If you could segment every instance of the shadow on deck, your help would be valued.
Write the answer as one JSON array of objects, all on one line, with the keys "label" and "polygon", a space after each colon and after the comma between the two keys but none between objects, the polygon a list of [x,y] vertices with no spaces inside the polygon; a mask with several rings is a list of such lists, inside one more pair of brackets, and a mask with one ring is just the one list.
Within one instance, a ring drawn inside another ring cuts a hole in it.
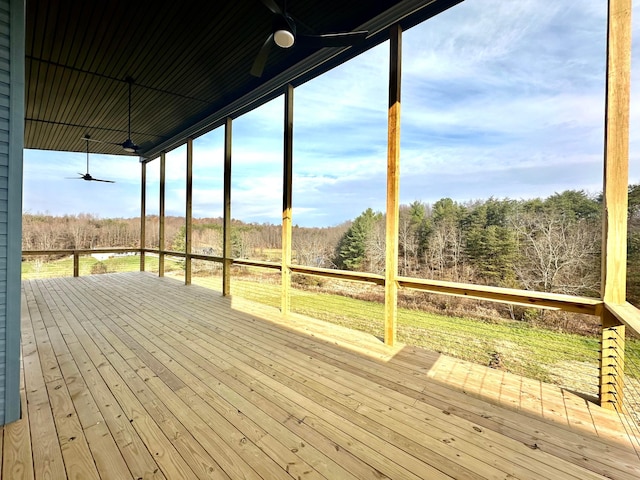
[{"label": "shadow on deck", "polygon": [[144,273],[23,281],[23,419],[3,428],[2,478],[38,478],[47,474],[54,478],[112,479],[131,478],[294,478],[361,479],[600,478],[633,479],[640,477],[637,439],[629,437],[619,416],[556,387],[412,347],[388,348],[370,335],[299,316],[283,319],[278,311],[237,299],[224,298],[213,291]]}]

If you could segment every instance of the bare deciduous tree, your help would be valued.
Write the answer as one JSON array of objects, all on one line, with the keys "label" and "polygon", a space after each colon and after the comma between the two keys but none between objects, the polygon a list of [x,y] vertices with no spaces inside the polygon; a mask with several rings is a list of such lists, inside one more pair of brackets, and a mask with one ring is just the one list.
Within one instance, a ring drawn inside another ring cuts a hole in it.
[{"label": "bare deciduous tree", "polygon": [[586,294],[597,289],[599,281],[598,255],[599,251],[599,225],[586,219],[568,220],[557,212],[526,212],[517,215],[511,223],[518,235],[520,255],[514,266],[518,279],[526,289],[569,294]]}]

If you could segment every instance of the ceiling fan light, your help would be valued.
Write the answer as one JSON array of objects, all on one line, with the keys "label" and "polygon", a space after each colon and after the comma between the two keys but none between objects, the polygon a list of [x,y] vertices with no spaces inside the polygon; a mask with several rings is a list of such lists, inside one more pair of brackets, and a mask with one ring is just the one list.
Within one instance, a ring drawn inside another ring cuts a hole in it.
[{"label": "ceiling fan light", "polygon": [[295,43],[295,38],[292,32],[286,29],[277,29],[274,34],[274,40],[277,45],[282,48],[290,48]]},{"label": "ceiling fan light", "polygon": [[129,153],[135,153],[137,149],[137,146],[133,143],[131,139],[127,139],[122,145],[123,150]]}]

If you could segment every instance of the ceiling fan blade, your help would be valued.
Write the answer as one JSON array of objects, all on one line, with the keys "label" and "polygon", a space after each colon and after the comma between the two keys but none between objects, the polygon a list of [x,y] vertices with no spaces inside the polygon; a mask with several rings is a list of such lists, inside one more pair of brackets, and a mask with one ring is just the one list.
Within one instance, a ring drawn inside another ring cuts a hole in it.
[{"label": "ceiling fan blade", "polygon": [[91,181],[95,181],[109,183],[115,183],[115,181],[106,180],[94,178],[92,176]]},{"label": "ceiling fan blade", "polygon": [[267,61],[270,52],[274,43],[273,40],[273,34],[270,34],[267,38],[260,50],[253,64],[250,74],[256,77],[261,77]]},{"label": "ceiling fan blade", "polygon": [[274,0],[261,0],[261,1],[265,7],[269,9],[272,13],[280,15],[283,15],[283,12]]},{"label": "ceiling fan blade", "polygon": [[315,35],[298,35],[295,43],[302,47],[309,48],[337,47],[352,46],[365,40],[368,34],[368,31],[353,31],[355,32],[334,33]]}]

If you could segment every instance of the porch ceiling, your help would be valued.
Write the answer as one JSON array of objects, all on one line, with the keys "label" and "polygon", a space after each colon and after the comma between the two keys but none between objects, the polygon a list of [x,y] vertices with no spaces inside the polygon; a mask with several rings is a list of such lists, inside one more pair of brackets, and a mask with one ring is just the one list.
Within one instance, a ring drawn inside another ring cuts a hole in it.
[{"label": "porch ceiling", "polygon": [[[272,14],[260,0],[216,2],[197,0],[115,0],[103,1],[67,0],[27,0],[25,148],[73,151],[82,151],[86,147],[80,138],[86,134],[97,140],[119,144],[127,139],[127,77],[133,77],[131,137],[141,148],[138,154],[149,158],[181,144],[186,137],[199,135],[220,125],[227,116],[235,117],[280,94],[282,86],[289,82],[298,85],[388,39],[388,26],[398,22],[406,29],[437,14],[462,0],[380,0],[373,2],[346,2],[342,0],[290,0],[287,11],[298,21],[299,33],[326,33],[365,29],[369,31],[368,40],[354,48],[306,49],[295,46],[287,51],[273,47],[261,79],[250,75],[252,64],[271,28]],[[92,142],[92,152],[124,154],[120,146]]]}]

